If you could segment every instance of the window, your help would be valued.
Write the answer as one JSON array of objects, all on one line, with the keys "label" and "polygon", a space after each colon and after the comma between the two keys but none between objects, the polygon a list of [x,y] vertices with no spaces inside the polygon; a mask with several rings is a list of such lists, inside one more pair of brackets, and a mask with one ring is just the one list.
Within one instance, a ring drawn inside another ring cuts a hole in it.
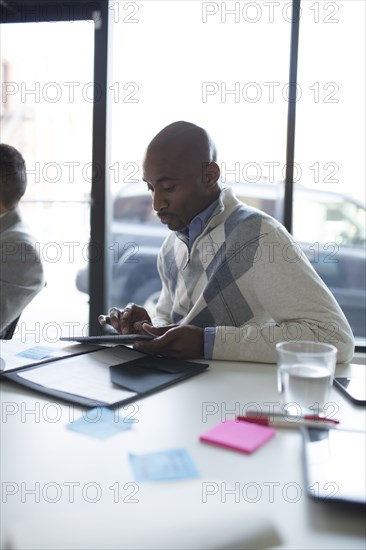
[{"label": "window", "polygon": [[111,184],[114,195],[114,212],[120,219],[125,212],[125,224],[113,224],[109,255],[112,266],[109,304],[122,306],[129,301],[149,302],[161,286],[156,269],[156,254],[166,234],[166,228],[156,225],[153,232],[150,223],[128,223],[133,212],[146,217],[150,199],[141,180],[141,163],[145,148],[157,132],[170,123],[179,120],[187,120],[207,129],[216,143],[223,184],[247,182],[260,190],[261,185],[272,184],[283,178],[286,146],[288,68],[291,22],[291,10],[274,18],[267,3],[246,3],[246,8],[241,2],[219,3],[150,1],[134,2],[112,2],[113,18],[113,68],[110,94],[112,113],[112,160],[110,170]]},{"label": "window", "polygon": [[17,329],[18,335],[33,331],[39,336],[55,341],[61,334],[68,335],[73,326],[75,333],[87,332],[88,314],[88,301],[86,295],[77,290],[75,283],[77,271],[88,257],[89,221],[91,176],[94,26],[90,21],[8,24],[1,25],[2,66],[2,94],[1,141],[17,148],[26,160],[28,187],[20,205],[25,220],[38,240],[38,244],[45,270],[47,285],[24,311]]},{"label": "window", "polygon": [[296,239],[307,242],[309,247],[309,256],[315,268],[326,282],[343,309],[358,340],[364,342],[366,337],[365,212],[365,41],[364,33],[365,3],[352,0],[345,2],[303,2],[300,29],[297,116],[295,153],[298,183],[304,188],[316,190],[311,201],[302,194],[295,198],[293,216],[293,231]]}]

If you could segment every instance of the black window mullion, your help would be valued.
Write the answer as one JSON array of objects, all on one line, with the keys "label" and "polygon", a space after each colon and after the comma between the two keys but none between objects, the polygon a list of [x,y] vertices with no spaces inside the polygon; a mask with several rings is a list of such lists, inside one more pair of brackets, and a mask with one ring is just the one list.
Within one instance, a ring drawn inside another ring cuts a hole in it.
[{"label": "black window mullion", "polygon": [[290,54],[289,87],[287,129],[286,164],[285,186],[284,201],[284,217],[283,222],[287,230],[291,233],[292,229],[293,193],[294,166],[295,146],[295,130],[296,112],[297,90],[297,75],[298,53],[299,29],[301,0],[293,0],[292,7],[291,37]]},{"label": "black window mullion", "polygon": [[96,335],[101,333],[101,328],[97,321],[98,315],[106,311],[109,292],[109,273],[108,256],[106,252],[109,239],[110,213],[110,190],[108,172],[108,162],[109,148],[107,144],[108,127],[107,104],[108,76],[108,55],[109,17],[108,2],[103,0],[95,25],[94,85],[95,89],[95,95],[93,107],[93,135],[92,156],[93,168],[91,198],[90,229],[91,233],[90,244],[89,285],[90,302],[89,306],[89,335]]}]

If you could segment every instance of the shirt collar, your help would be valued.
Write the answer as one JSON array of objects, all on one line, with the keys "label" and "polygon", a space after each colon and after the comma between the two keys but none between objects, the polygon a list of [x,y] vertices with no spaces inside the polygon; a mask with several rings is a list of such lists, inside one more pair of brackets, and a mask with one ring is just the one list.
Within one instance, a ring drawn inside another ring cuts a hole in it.
[{"label": "shirt collar", "polygon": [[192,246],[197,237],[202,233],[213,213],[219,203],[219,199],[217,199],[203,210],[199,213],[193,218],[188,226],[177,233],[182,234],[188,239],[188,246],[190,250]]}]

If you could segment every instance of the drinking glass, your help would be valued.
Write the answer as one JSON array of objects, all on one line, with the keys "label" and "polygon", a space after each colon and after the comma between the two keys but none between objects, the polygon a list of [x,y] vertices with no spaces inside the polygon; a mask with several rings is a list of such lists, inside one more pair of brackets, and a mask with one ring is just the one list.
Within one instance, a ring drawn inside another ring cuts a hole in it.
[{"label": "drinking glass", "polygon": [[289,413],[297,415],[321,414],[328,400],[335,372],[337,349],[331,344],[307,341],[286,342],[276,344],[277,358],[278,389],[282,395],[284,408]]}]

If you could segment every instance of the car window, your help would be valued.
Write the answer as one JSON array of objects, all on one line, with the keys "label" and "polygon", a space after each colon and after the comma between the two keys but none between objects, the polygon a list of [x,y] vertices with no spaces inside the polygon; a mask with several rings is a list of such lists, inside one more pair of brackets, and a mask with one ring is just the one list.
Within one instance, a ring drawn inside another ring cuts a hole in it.
[{"label": "car window", "polygon": [[113,209],[113,217],[115,220],[119,220],[131,223],[154,223],[159,224],[160,222],[154,212],[150,195],[146,194],[147,195],[127,196],[119,196],[114,200]]},{"label": "car window", "polygon": [[366,240],[365,221],[365,209],[356,204],[346,200],[343,202],[335,201],[331,199],[327,202],[319,202],[314,199],[301,197],[295,198],[294,204],[293,227],[293,234],[296,239],[301,242],[322,243],[333,243],[344,246],[363,246]]}]

